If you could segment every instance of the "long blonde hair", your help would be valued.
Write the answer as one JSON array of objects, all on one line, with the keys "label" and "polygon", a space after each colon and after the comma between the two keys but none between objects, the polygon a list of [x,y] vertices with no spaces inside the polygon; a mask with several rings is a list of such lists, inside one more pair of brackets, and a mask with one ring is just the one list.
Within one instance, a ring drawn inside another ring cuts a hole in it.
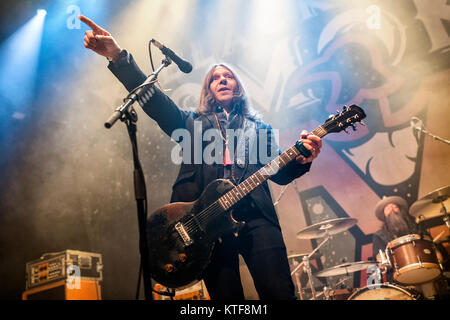
[{"label": "long blonde hair", "polygon": [[234,78],[236,81],[236,86],[235,90],[233,94],[233,98],[232,102],[239,113],[252,120],[257,120],[261,118],[259,114],[249,105],[248,101],[248,97],[242,83],[234,71],[230,67],[223,63],[213,65],[207,73],[203,82],[200,98],[200,103],[195,112],[200,115],[209,114],[216,111],[219,105],[215,99],[213,94],[210,89],[210,85],[212,81],[212,77],[215,69],[218,67],[223,67],[227,69],[232,73]]}]

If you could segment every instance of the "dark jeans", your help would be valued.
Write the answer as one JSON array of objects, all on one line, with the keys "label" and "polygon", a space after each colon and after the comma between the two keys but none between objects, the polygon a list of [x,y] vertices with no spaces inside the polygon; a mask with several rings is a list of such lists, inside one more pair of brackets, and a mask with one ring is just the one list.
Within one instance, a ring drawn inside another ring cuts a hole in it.
[{"label": "dark jeans", "polygon": [[251,221],[241,231],[238,237],[230,236],[223,237],[221,243],[217,242],[213,252],[211,261],[204,273],[204,281],[212,300],[244,300],[244,295],[240,277],[239,262],[239,252],[246,263],[254,282],[255,287],[261,300],[296,300],[295,291],[291,276],[286,250],[280,229],[264,219],[258,219],[258,221]]}]

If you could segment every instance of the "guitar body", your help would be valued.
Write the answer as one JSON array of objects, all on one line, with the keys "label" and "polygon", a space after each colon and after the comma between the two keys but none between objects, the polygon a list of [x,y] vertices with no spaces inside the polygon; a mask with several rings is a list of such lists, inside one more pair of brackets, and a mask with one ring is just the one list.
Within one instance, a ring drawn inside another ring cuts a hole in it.
[{"label": "guitar body", "polygon": [[160,284],[170,288],[177,288],[186,286],[194,281],[199,280],[204,269],[208,265],[215,242],[220,236],[235,232],[240,224],[233,219],[229,211],[225,211],[217,204],[206,220],[204,213],[207,208],[214,204],[219,197],[235,187],[230,180],[218,179],[209,183],[199,198],[193,202],[181,202],[169,204],[158,209],[149,216],[147,223],[147,235],[149,251],[149,261],[151,277]]}]

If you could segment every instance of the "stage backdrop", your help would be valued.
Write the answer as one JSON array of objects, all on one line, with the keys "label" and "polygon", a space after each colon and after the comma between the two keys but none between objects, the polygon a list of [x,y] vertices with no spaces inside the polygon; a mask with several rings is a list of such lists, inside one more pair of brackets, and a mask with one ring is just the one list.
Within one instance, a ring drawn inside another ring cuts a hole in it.
[{"label": "stage backdrop", "polygon": [[[0,147],[0,209],[1,299],[19,299],[25,287],[25,263],[47,253],[71,249],[101,253],[104,262],[102,289],[103,299],[134,299],[138,279],[139,257],[137,215],[133,184],[133,166],[130,142],[124,124],[119,122],[110,130],[102,125],[128,93],[107,68],[108,61],[83,47],[84,32],[89,29],[76,19],[78,13],[84,14],[112,33],[120,45],[131,53],[145,73],[152,73],[147,44],[153,37],[193,63],[192,73],[182,74],[174,64],[160,73],[160,85],[182,109],[196,108],[204,74],[214,62],[225,62],[236,70],[248,91],[251,103],[273,127],[279,130],[282,150],[291,147],[303,129],[311,131],[344,105],[359,104],[367,113],[366,126],[358,126],[358,131],[328,135],[323,140],[322,152],[312,165],[310,172],[284,188],[275,184],[270,184],[289,255],[311,252],[323,239],[301,240],[295,235],[308,225],[334,218],[357,218],[357,225],[335,236],[325,244],[312,264],[313,272],[347,262],[367,260],[371,257],[371,236],[381,225],[374,215],[374,206],[384,196],[397,195],[405,198],[410,205],[430,192],[450,184],[450,146],[412,129],[409,121],[416,116],[429,133],[450,139],[449,113],[450,57],[450,6],[446,0],[360,1],[260,1],[214,1],[192,0],[162,1],[40,1],[47,10],[35,69],[29,68],[29,60],[16,62],[24,68],[2,68]],[[178,166],[170,161],[174,144],[136,104],[139,152],[146,179],[150,212],[168,202]],[[366,272],[358,272],[348,277],[313,278],[317,289],[340,282],[343,288],[366,286]],[[7,65],[23,50],[23,41],[10,41],[16,30],[11,28],[10,35],[3,36],[1,63]],[[258,299],[246,266],[242,263],[242,276],[247,298]],[[152,46],[154,68],[159,66],[163,55]],[[21,6],[21,10],[37,10],[32,4]],[[23,86],[22,78],[34,80],[30,86]],[[302,286],[307,286],[306,274],[300,273]]]}]

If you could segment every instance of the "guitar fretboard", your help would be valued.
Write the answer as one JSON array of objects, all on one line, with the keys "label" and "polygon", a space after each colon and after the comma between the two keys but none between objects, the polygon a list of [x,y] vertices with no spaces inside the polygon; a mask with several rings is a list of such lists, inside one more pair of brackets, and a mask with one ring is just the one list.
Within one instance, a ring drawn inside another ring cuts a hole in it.
[{"label": "guitar fretboard", "polygon": [[[228,210],[253,190],[271,177],[275,175],[284,167],[298,156],[301,154],[296,145],[294,145],[255,173],[249,177],[237,186],[225,194],[217,200],[224,210]],[[325,136],[328,132],[321,126],[317,127],[311,134],[321,137]]]}]

